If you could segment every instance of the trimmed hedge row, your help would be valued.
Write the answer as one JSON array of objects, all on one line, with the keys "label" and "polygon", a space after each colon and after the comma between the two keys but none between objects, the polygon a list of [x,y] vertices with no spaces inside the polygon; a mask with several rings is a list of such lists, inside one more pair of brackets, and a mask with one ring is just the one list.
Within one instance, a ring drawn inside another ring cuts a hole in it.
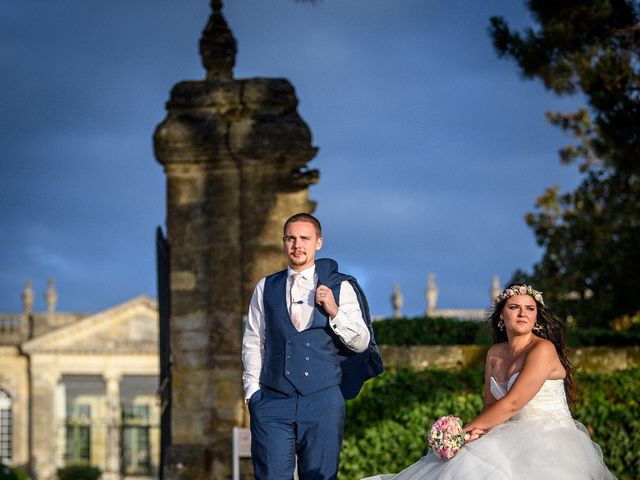
[{"label": "trimmed hedge row", "polygon": [[447,345],[488,344],[492,342],[491,332],[486,322],[435,317],[418,317],[414,318],[404,318],[384,320],[380,320],[373,323],[376,340],[379,345],[397,345],[401,346],[424,345]]},{"label": "trimmed hedge row", "polygon": [[[462,320],[439,317],[418,317],[382,320],[373,323],[377,343],[383,345],[411,346],[416,345],[466,345],[470,344],[487,345],[492,344],[492,335],[488,323],[484,321]],[[567,340],[570,347],[586,346],[627,346],[640,345],[640,328],[631,328],[627,330],[618,330],[598,328],[567,328]]]},{"label": "trimmed hedge row", "polygon": [[[57,478],[60,480],[99,480],[101,476],[101,471],[95,467],[84,465],[72,465],[57,469]],[[19,469],[10,467],[0,463],[0,480],[29,480],[30,477],[25,473]]]},{"label": "trimmed hedge row", "polygon": [[627,330],[618,330],[598,328],[572,329],[567,329],[567,341],[569,345],[573,347],[580,346],[620,346],[618,347],[640,345],[640,329],[635,328]]},{"label": "trimmed hedge row", "polygon": [[[347,415],[339,478],[356,479],[377,473],[399,472],[427,453],[427,432],[434,421],[443,415],[454,414],[467,421],[476,416],[482,408],[483,373],[478,370],[454,371],[434,370],[415,371],[407,369],[387,370],[383,375],[368,382],[359,396],[347,403]],[[578,374],[580,399],[573,412],[575,418],[586,425],[594,439],[602,448],[607,466],[622,480],[640,479],[640,453],[633,446],[640,445],[640,403],[635,399],[640,388],[640,369],[636,368],[611,374]]]},{"label": "trimmed hedge row", "polygon": [[7,466],[0,462],[0,480],[28,480],[29,476],[25,473],[19,469]]},{"label": "trimmed hedge row", "polygon": [[101,476],[101,470],[95,467],[87,465],[70,465],[65,467],[57,469],[57,476],[59,480],[98,480]]}]

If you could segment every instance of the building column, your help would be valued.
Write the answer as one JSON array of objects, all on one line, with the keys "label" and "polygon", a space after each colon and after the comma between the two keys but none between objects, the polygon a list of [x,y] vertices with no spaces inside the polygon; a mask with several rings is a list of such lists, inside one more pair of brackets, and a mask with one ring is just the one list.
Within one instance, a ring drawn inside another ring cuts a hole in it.
[{"label": "building column", "polygon": [[103,377],[106,387],[107,419],[107,447],[106,468],[102,478],[104,480],[117,480],[120,478],[121,456],[120,439],[121,417],[120,394],[120,386],[121,374],[118,372],[104,372]]},{"label": "building column", "polygon": [[56,467],[64,467],[64,459],[66,448],[66,386],[63,380],[56,384],[55,388],[54,405],[54,420],[56,428],[55,449]]},{"label": "building column", "polygon": [[32,386],[31,421],[31,437],[32,441],[31,466],[35,477],[39,480],[54,480],[56,471],[56,427],[57,429],[54,402],[56,387],[60,378],[60,374],[49,366],[32,358],[31,382]]}]

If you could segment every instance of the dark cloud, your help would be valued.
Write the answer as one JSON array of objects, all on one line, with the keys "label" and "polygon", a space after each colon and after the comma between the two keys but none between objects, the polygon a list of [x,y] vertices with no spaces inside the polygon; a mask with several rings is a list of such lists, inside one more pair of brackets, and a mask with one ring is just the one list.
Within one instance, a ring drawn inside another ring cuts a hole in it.
[{"label": "dark cloud", "polygon": [[[540,192],[552,183],[571,187],[578,177],[572,169],[559,166],[555,150],[568,141],[544,121],[544,110],[572,110],[580,99],[557,99],[536,83],[521,81],[513,63],[496,58],[487,33],[489,15],[501,14],[520,27],[530,22],[521,2],[453,2],[420,0],[304,3],[284,0],[236,0],[225,2],[224,13],[238,41],[236,77],[287,77],[297,90],[300,112],[309,124],[320,153],[311,165],[321,171],[321,182],[310,190],[327,233],[325,253],[336,257],[343,267],[362,278],[375,314],[389,314],[391,287],[399,282],[406,296],[405,312],[416,315],[425,309],[424,289],[428,272],[436,272],[443,306],[484,308],[492,275],[496,273],[505,281],[516,267],[528,268],[540,253],[522,218]],[[0,171],[0,229],[3,240],[0,255],[0,303],[2,310],[20,310],[20,291],[25,278],[33,279],[39,309],[49,275],[57,277],[61,310],[97,310],[141,293],[155,295],[154,231],[164,223],[164,175],[153,157],[151,138],[156,125],[165,117],[164,105],[175,82],[205,77],[198,54],[198,40],[209,15],[209,2],[164,0],[93,2],[70,0],[18,2],[0,0],[0,61],[3,73],[0,83]]]}]

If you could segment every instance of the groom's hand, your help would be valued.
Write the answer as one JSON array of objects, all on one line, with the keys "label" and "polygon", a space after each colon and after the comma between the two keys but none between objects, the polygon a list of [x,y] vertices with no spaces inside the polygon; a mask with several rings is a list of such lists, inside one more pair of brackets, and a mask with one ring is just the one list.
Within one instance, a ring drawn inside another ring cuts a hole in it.
[{"label": "groom's hand", "polygon": [[327,287],[323,285],[319,285],[316,290],[315,299],[316,303],[323,308],[331,318],[334,318],[338,313],[339,308],[335,300],[332,290]]}]

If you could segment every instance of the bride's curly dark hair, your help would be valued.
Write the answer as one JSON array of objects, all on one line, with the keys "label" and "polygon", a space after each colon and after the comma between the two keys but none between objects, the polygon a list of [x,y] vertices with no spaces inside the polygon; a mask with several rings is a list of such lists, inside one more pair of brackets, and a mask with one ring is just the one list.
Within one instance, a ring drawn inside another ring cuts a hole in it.
[{"label": "bride's curly dark hair", "polygon": [[[566,340],[565,331],[563,323],[552,310],[534,298],[537,305],[537,313],[536,322],[540,327],[538,331],[534,330],[533,334],[550,341],[554,344],[561,363],[565,370],[566,374],[564,384],[567,400],[570,406],[574,405],[577,399],[577,386],[575,382],[574,369],[570,361]],[[488,318],[492,330],[494,343],[506,342],[508,339],[505,328],[499,328],[498,323],[507,299],[503,299],[492,307],[489,311]],[[513,286],[520,286],[519,283]]]}]

